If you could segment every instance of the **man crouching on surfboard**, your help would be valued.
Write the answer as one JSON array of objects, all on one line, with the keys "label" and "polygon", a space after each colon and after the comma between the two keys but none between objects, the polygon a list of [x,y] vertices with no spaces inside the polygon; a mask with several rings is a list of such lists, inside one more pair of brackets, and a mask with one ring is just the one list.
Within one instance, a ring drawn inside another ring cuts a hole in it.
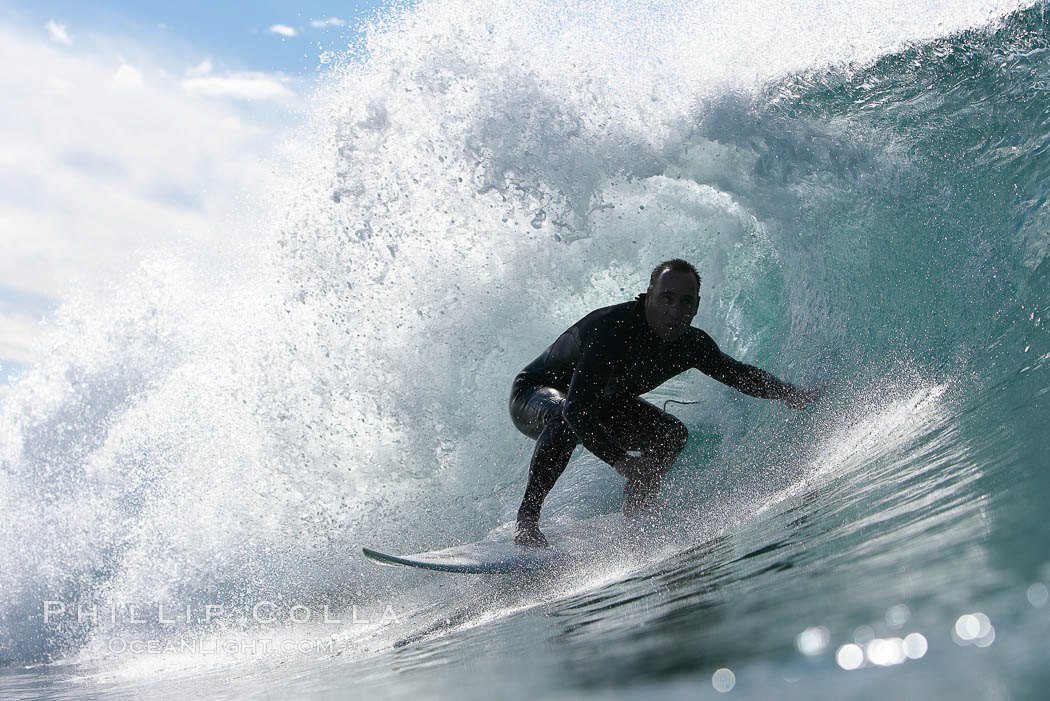
[{"label": "man crouching on surfboard", "polygon": [[542,503],[565,468],[576,445],[580,444],[626,478],[624,512],[629,517],[647,505],[658,492],[661,480],[687,442],[688,431],[682,422],[639,397],[692,367],[729,386],[754,397],[779,400],[796,410],[819,398],[821,390],[802,390],[756,367],[739,362],[722,352],[707,333],[690,325],[698,309],[701,278],[691,264],[678,258],[658,264],[652,272],[648,289],[635,300],[595,310],[573,325],[514,379],[509,405],[512,422],[522,433],[537,441],[530,464],[527,488],[517,515],[516,544],[542,546],[548,544],[538,525]]}]

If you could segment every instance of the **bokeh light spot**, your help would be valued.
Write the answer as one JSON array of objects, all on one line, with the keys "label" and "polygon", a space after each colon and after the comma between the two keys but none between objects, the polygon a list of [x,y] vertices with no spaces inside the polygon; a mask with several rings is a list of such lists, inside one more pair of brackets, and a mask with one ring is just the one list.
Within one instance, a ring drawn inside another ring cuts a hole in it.
[{"label": "bokeh light spot", "polygon": [[836,654],[836,662],[842,669],[849,670],[853,670],[858,668],[863,664],[864,658],[864,653],[862,649],[859,645],[852,643],[841,645]]},{"label": "bokeh light spot", "polygon": [[870,626],[866,625],[861,625],[854,630],[854,641],[859,645],[865,645],[874,639],[875,635],[874,629]]},{"label": "bokeh light spot", "polygon": [[901,627],[907,623],[911,616],[910,608],[903,604],[898,604],[888,608],[885,615],[885,621],[890,628],[896,629]]},{"label": "bokeh light spot", "polygon": [[735,675],[729,668],[721,668],[716,670],[712,677],[712,684],[715,690],[721,693],[726,693],[733,689],[735,685]]},{"label": "bokeh light spot", "polygon": [[956,636],[964,641],[971,641],[978,637],[980,629],[979,623],[976,617],[971,614],[965,614],[957,619],[954,629]]},{"label": "bokeh light spot", "polygon": [[928,644],[926,639],[921,633],[911,633],[904,637],[904,652],[907,657],[914,660],[922,658],[926,653],[928,649]]},{"label": "bokeh light spot", "polygon": [[1028,601],[1031,606],[1038,608],[1045,606],[1050,598],[1050,592],[1045,584],[1037,582],[1029,586],[1026,595]]},{"label": "bokeh light spot", "polygon": [[830,633],[827,628],[820,626],[808,627],[798,635],[795,642],[797,648],[803,655],[812,656],[819,654],[824,651],[830,641]]},{"label": "bokeh light spot", "polygon": [[875,638],[867,645],[866,652],[868,658],[873,664],[881,666],[887,666],[899,664],[906,660],[906,656],[904,650],[904,644],[902,639],[894,637],[895,638]]},{"label": "bokeh light spot", "polygon": [[952,630],[953,641],[962,646],[972,644],[981,647],[988,647],[995,640],[995,632],[988,616],[980,612],[965,614],[958,618]]}]

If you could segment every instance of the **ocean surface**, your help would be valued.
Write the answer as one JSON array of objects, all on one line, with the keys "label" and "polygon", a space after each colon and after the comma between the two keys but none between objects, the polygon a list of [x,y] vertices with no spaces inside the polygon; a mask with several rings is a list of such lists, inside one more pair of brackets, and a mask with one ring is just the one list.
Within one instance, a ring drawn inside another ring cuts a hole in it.
[{"label": "ocean surface", "polygon": [[[1045,5],[988,2],[726,3],[589,1],[520,3],[438,0],[387,11],[354,49],[326,56],[309,122],[294,135],[282,187],[250,223],[254,241],[220,257],[154,253],[103,296],[71,298],[58,312],[48,354],[18,379],[0,404],[0,698],[37,698],[860,698],[1044,699],[1050,679],[1050,202],[1050,39]],[[523,491],[531,443],[512,428],[505,406],[513,375],[583,313],[642,293],[653,264],[671,256],[695,261],[704,279],[696,321],[729,353],[803,386],[828,385],[826,399],[802,411],[743,396],[695,372],[675,379],[649,397],[686,422],[691,440],[666,482],[659,513],[646,522],[622,522],[622,479],[581,448],[546,503],[542,523],[554,542],[574,550],[573,565],[536,575],[457,576],[374,566],[359,548],[410,552],[506,536]]]}]

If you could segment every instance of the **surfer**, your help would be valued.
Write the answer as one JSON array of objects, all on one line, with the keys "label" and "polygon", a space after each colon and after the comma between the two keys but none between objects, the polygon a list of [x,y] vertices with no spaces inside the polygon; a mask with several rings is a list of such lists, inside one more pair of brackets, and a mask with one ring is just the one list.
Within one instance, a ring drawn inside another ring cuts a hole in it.
[{"label": "surfer", "polygon": [[517,515],[515,542],[521,545],[544,546],[548,543],[538,527],[542,503],[567,465],[575,446],[580,444],[626,478],[623,512],[630,517],[646,507],[659,491],[661,480],[685,445],[689,433],[682,422],[639,397],[692,367],[750,396],[779,400],[796,410],[819,398],[823,391],[800,389],[756,367],[739,362],[721,351],[710,335],[690,325],[699,305],[700,276],[692,265],[680,258],[661,262],[652,272],[647,291],[631,301],[595,310],[573,325],[514,379],[509,405],[512,421],[520,431],[536,441],[530,465],[527,487]]}]

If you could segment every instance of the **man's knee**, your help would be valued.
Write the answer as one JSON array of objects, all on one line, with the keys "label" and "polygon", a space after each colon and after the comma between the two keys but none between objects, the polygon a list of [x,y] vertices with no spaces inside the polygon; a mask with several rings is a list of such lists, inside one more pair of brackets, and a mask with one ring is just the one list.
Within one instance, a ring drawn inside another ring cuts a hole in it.
[{"label": "man's knee", "polygon": [[563,418],[559,417],[548,422],[541,436],[541,440],[545,440],[559,444],[565,444],[570,443],[574,446],[578,440],[574,431]]}]

